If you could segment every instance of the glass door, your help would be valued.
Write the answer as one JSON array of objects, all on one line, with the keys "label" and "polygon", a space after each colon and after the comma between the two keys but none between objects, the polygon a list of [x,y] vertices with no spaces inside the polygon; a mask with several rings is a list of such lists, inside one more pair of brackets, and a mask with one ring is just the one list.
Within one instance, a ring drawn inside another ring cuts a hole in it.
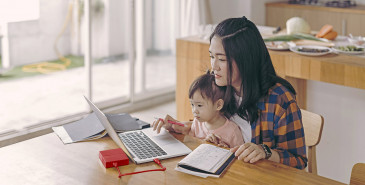
[{"label": "glass door", "polygon": [[100,108],[108,107],[123,103],[130,102],[132,92],[131,91],[133,83],[132,72],[133,70],[135,48],[134,47],[133,22],[134,18],[133,13],[134,12],[133,8],[134,6],[133,1],[103,1],[103,5],[98,9],[101,9],[99,13],[95,13],[91,16],[92,22],[91,21],[92,61],[92,99],[99,104]]},{"label": "glass door", "polygon": [[[120,1],[96,0],[51,1],[41,0],[33,0],[38,2],[37,11],[40,15],[28,20],[14,21],[10,20],[1,22],[2,44],[0,48],[2,52],[2,61],[6,55],[7,70],[0,73],[0,137],[19,132],[27,133],[76,120],[88,113],[89,109],[83,96],[89,96],[101,109],[118,105],[134,106],[135,102],[148,101],[157,96],[173,93],[175,86],[175,15],[176,6],[175,1],[161,0],[153,0],[149,1],[137,0]],[[5,62],[1,61],[2,67]]]},{"label": "glass door", "polygon": [[[87,92],[83,56],[83,54],[74,52],[72,48],[72,43],[76,35],[75,29],[77,20],[73,13],[79,11],[79,6],[73,1],[54,1],[32,0],[32,6],[26,6],[31,1],[25,0],[18,0],[14,1],[7,1],[1,7],[12,13],[1,17],[8,20],[2,20],[1,28],[2,38],[2,55],[6,55],[6,64],[0,75],[0,135],[8,133],[21,132],[27,133],[35,128],[42,128],[47,125],[49,127],[56,122],[81,114],[87,111],[82,96]],[[20,14],[34,11],[39,16],[26,16],[19,20],[15,20],[16,17],[14,13],[20,10]],[[17,6],[11,6],[13,2]]]},{"label": "glass door", "polygon": [[136,0],[136,49],[137,47],[136,56],[136,64],[135,68],[136,74],[136,97],[146,96],[146,94],[159,94],[174,91],[176,80],[175,45],[177,21],[176,16],[176,1],[160,0],[152,0],[150,1]]}]

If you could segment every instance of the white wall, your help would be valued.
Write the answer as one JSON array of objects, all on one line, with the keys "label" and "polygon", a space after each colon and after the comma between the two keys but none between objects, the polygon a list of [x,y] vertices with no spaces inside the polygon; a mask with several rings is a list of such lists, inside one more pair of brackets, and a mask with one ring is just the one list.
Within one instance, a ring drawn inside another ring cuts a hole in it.
[{"label": "white wall", "polygon": [[251,17],[251,0],[230,0],[226,1],[218,0],[210,0],[210,4],[212,17],[213,24],[217,24],[225,19],[233,17],[239,17],[246,16],[249,20]]},{"label": "white wall", "polygon": [[[39,0],[39,5],[40,15],[38,20],[31,21],[13,22],[8,23],[7,38],[9,38],[9,58],[11,66],[16,66],[38,62],[54,60],[58,58],[54,49],[54,44],[57,36],[63,28],[69,6],[70,1],[60,0]],[[99,14],[92,16],[92,50],[94,58],[111,56],[120,54],[128,50],[126,42],[128,34],[126,32],[127,6],[128,1],[110,0],[102,0],[104,3],[104,10]],[[60,39],[57,45],[60,52],[64,55],[74,54],[79,55],[83,53],[83,48],[82,44],[84,41],[83,35],[84,27],[83,18],[81,18],[81,25],[80,29],[81,37],[78,42],[77,37],[76,20],[77,16],[74,15],[66,30]],[[79,41],[82,47],[77,47]],[[74,14],[78,11],[74,10]]]},{"label": "white wall", "polygon": [[258,1],[253,0],[251,3],[251,18],[254,23],[258,25],[265,25],[266,12],[265,9],[265,3],[270,2],[279,2],[282,0],[262,0]]},{"label": "white wall", "polygon": [[223,20],[227,18],[236,17],[240,17],[245,16],[256,24],[259,25],[264,25],[265,23],[265,3],[268,2],[279,2],[283,0],[228,0],[224,1],[220,0],[210,0],[210,5],[212,14],[213,24],[216,24]]},{"label": "white wall", "polygon": [[0,3],[0,22],[4,22],[13,21],[13,22],[17,21],[34,20],[39,18],[39,0],[13,0],[9,1],[1,0]]},{"label": "white wall", "polygon": [[[56,0],[50,1],[44,0],[40,0],[40,10],[40,20],[8,23],[9,52],[10,62],[13,65],[19,65],[48,60],[54,60],[56,57],[53,47],[54,42],[57,35],[61,30],[67,13],[68,3],[63,0]],[[58,44],[59,48],[62,53],[69,53],[70,37],[69,32],[66,32],[64,36],[60,39]]]},{"label": "white wall", "polygon": [[363,116],[365,115],[365,90],[347,87],[326,83],[314,81],[308,81],[307,92],[307,110],[320,114],[324,117],[324,125],[322,137],[317,149],[317,156],[318,174],[345,183],[349,183],[352,166],[356,163],[360,162],[365,163],[365,133],[365,121]]}]

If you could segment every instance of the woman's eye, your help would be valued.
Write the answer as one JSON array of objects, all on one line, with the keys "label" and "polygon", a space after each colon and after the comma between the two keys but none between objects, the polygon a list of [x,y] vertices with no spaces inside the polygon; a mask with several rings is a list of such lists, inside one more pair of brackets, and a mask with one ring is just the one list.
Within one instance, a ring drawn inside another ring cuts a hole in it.
[{"label": "woman's eye", "polygon": [[226,61],[226,59],[222,58],[217,59],[220,61]]},{"label": "woman's eye", "polygon": [[198,105],[198,107],[202,107],[204,105]]}]

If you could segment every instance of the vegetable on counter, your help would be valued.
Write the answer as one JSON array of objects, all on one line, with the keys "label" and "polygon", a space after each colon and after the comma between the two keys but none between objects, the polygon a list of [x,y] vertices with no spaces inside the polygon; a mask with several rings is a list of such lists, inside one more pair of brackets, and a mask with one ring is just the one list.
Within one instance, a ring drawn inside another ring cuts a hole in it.
[{"label": "vegetable on counter", "polygon": [[291,35],[289,34],[301,33],[305,33],[309,34],[311,30],[309,23],[304,19],[300,17],[293,17],[289,19],[288,19],[286,23],[287,33],[287,34]]},{"label": "vegetable on counter", "polygon": [[286,35],[282,35],[266,38],[264,40],[265,42],[274,41],[290,41],[303,39],[304,40],[312,40],[317,41],[324,42],[324,41],[309,34],[301,33],[293,33],[295,34]]},{"label": "vegetable on counter", "polygon": [[360,47],[355,47],[357,46],[348,45],[350,46],[340,46],[335,48],[342,51],[350,52],[355,51],[364,51],[364,48]]},{"label": "vegetable on counter", "polygon": [[323,26],[322,27],[316,35],[317,38],[321,38],[325,36],[325,35],[331,31],[332,31],[333,27],[332,25],[327,24]]},{"label": "vegetable on counter", "polygon": [[316,35],[317,38],[325,38],[329,40],[333,40],[337,37],[338,33],[337,32],[333,30],[333,26],[328,24],[327,24],[323,26],[322,27],[318,33]]},{"label": "vegetable on counter", "polygon": [[309,48],[298,48],[297,51],[301,52],[316,53],[322,53],[330,51],[327,49],[323,49]]}]

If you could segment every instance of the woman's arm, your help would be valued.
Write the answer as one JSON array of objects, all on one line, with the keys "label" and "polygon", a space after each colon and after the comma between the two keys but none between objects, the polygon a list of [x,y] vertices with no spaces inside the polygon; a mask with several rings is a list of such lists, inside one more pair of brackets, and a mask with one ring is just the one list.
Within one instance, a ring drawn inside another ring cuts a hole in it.
[{"label": "woman's arm", "polygon": [[295,101],[292,101],[282,114],[280,118],[276,124],[278,125],[274,127],[275,139],[276,146],[272,146],[272,151],[276,151],[280,158],[280,162],[289,166],[295,167],[299,169],[303,169],[307,166],[306,147],[305,143],[304,130],[302,122],[302,118],[300,110]]},{"label": "woman's arm", "polygon": [[[307,166],[306,150],[303,126],[301,120],[301,115],[300,110],[297,105],[295,101],[287,103],[284,107],[277,105],[279,109],[276,109],[278,115],[274,115],[274,122],[272,127],[268,127],[267,130],[262,130],[263,128],[260,129],[261,136],[260,136],[264,144],[268,145],[271,149],[272,154],[269,160],[282,163],[286,165],[294,167],[299,169],[303,169]],[[261,146],[254,143],[244,143],[246,144],[234,148],[230,150],[235,153],[239,160],[244,160],[242,161],[253,163],[261,159],[264,159],[266,155],[264,151]]]}]

